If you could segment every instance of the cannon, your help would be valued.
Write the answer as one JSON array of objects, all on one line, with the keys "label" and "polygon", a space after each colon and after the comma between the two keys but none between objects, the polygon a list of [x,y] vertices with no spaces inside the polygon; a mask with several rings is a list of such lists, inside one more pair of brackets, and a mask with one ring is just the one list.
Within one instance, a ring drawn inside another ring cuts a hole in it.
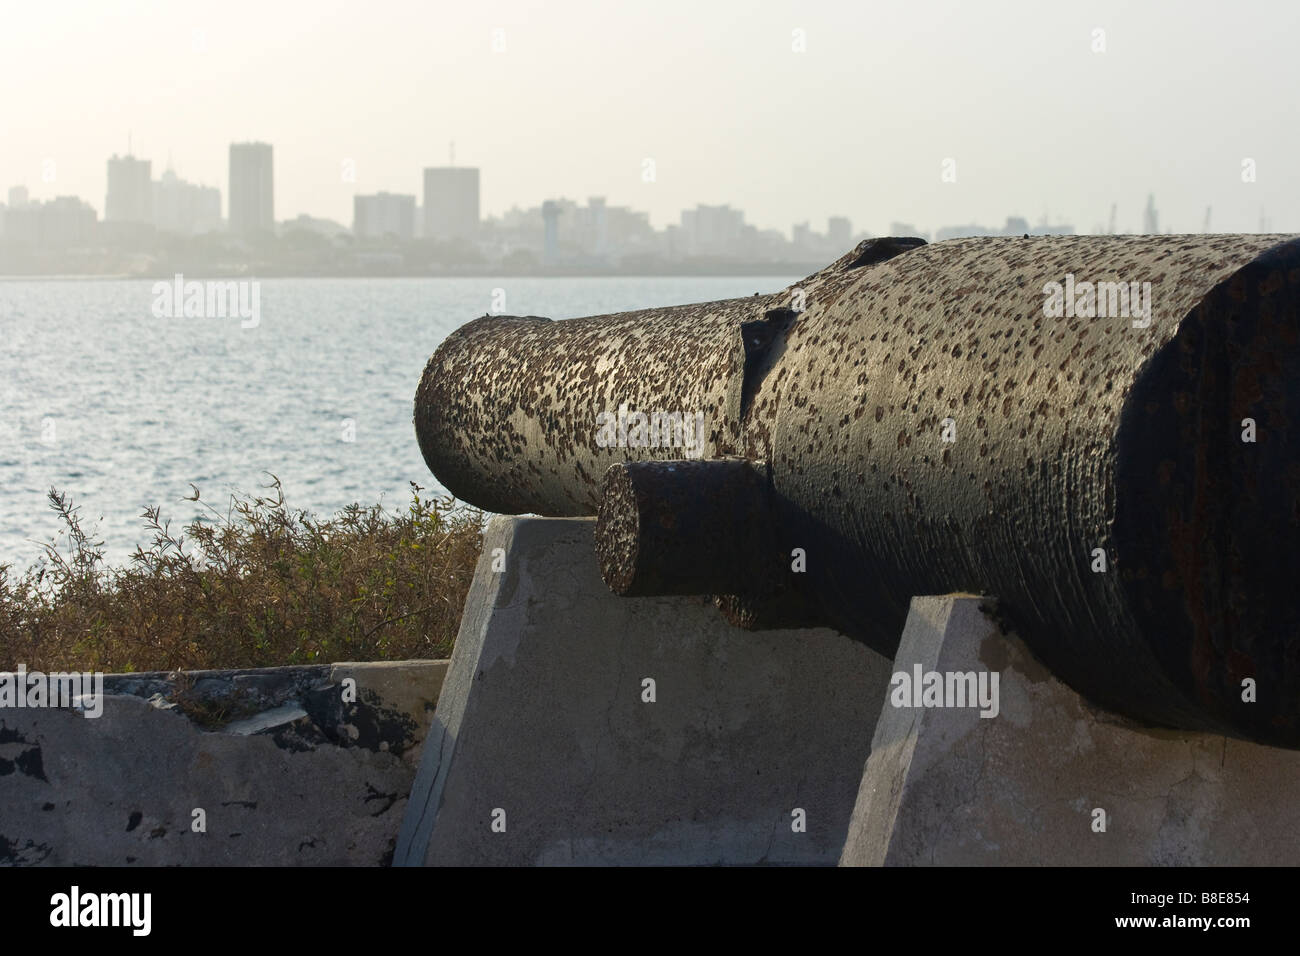
[{"label": "cannon", "polygon": [[1293,236],[1199,235],[867,240],[829,266],[776,294],[570,320],[485,315],[456,329],[430,358],[417,391],[414,418],[419,447],[439,483],[460,499],[495,513],[596,516],[596,554],[606,583],[620,595],[709,594],[731,621],[750,628],[826,625],[892,654],[912,595],[960,591],[995,596],[1000,617],[1051,671],[1097,705],[1161,727],[1219,733],[1300,749],[1300,479],[1300,240]]}]

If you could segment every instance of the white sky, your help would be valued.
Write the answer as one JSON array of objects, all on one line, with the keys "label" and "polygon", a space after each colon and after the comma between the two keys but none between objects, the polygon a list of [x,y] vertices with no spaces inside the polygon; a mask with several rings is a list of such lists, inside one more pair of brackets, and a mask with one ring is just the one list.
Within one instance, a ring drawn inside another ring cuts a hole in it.
[{"label": "white sky", "polygon": [[[420,168],[445,164],[452,139],[458,164],[480,166],[485,215],[563,195],[580,200],[594,194],[647,211],[660,227],[697,202],[733,204],[761,227],[784,229],[807,218],[822,232],[828,215],[847,214],[856,228],[882,234],[893,219],[928,228],[973,222],[999,227],[1008,214],[1070,222],[1083,232],[1102,225],[1117,202],[1119,231],[1138,231],[1147,194],[1154,191],[1163,229],[1200,232],[1207,204],[1215,231],[1254,231],[1265,208],[1274,231],[1300,231],[1300,190],[1288,187],[1300,164],[1300,2],[1268,2],[932,2],[830,2],[558,0],[554,2],[273,0],[205,2],[0,0],[0,189],[25,183],[36,198],[79,194],[103,214],[107,156],[125,151],[130,130],[135,154],[153,160],[156,179],[170,158],[182,178],[227,188],[227,149],[232,140],[262,139],[275,144],[276,218],[308,213],[350,223],[353,192],[420,192]],[[1256,162],[1257,182],[1243,184],[1240,165],[1247,156]],[[941,161],[956,159],[957,182],[940,182]],[[1106,52],[1092,53],[1093,28],[1105,29]],[[655,160],[657,181],[642,182],[642,160]],[[505,29],[505,53],[492,52],[493,28]],[[805,30],[807,52],[792,52],[794,29]],[[355,163],[356,183],[342,180],[345,159]],[[55,182],[41,181],[46,160],[53,160]]]}]

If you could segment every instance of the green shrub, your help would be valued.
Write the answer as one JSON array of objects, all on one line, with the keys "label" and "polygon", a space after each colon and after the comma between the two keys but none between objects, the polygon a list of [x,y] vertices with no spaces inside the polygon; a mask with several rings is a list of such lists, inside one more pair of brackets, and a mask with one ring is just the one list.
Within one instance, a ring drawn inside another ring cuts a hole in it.
[{"label": "green shrub", "polygon": [[413,481],[411,503],[405,510],[387,514],[378,506],[351,505],[327,520],[287,508],[279,480],[272,475],[271,497],[232,495],[224,514],[201,500],[198,488],[186,500],[200,502],[209,512],[175,537],[155,506],[141,514],[153,540],[147,548],[138,547],[125,567],[107,567],[102,543],[84,531],[78,511],[66,495],[52,488],[48,497],[64,528],[39,561],[20,575],[0,564],[0,670],[24,664],[30,669],[119,672],[266,666],[357,660],[440,658],[450,653],[481,544],[483,517],[448,498],[425,498]]}]

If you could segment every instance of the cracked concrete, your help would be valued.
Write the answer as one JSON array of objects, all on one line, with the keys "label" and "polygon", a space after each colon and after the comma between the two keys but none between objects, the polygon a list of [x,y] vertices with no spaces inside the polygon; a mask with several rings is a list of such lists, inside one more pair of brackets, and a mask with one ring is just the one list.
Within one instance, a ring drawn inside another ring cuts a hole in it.
[{"label": "cracked concrete", "polygon": [[446,661],[407,661],[170,674],[106,675],[102,717],[90,719],[71,709],[0,709],[0,865],[380,865],[389,862],[423,738],[438,698]]},{"label": "cracked concrete", "polygon": [[[986,612],[990,603],[976,596],[914,597],[893,670],[908,672],[916,662],[938,672],[996,670],[1000,675],[1000,715],[985,719],[975,709],[883,707],[841,861],[843,865],[1294,865],[1300,861],[1300,808],[1292,796],[1300,786],[1300,753],[1214,735],[1150,728],[1098,709],[1046,671],[1015,636],[1004,635]],[[1092,828],[1096,809],[1106,811],[1105,832]]]}]

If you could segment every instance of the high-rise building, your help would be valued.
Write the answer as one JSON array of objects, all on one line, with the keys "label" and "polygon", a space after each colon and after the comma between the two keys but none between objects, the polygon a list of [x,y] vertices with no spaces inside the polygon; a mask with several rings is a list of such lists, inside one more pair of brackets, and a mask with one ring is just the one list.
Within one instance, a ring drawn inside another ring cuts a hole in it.
[{"label": "high-rise building", "polygon": [[229,155],[229,229],[232,234],[243,236],[273,232],[275,226],[273,190],[273,153],[271,144],[253,142],[231,144]]},{"label": "high-rise building", "polygon": [[609,251],[610,246],[608,225],[609,221],[608,209],[604,197],[590,197],[588,201],[588,214],[589,248],[596,256],[605,256]]},{"label": "high-rise building", "polygon": [[163,174],[161,179],[153,183],[153,198],[154,222],[159,230],[180,235],[195,235],[219,230],[221,223],[221,194],[218,188],[192,184],[182,180],[170,169]]},{"label": "high-rise building", "polygon": [[28,203],[29,199],[29,193],[26,187],[21,185],[10,187],[8,191],[8,204],[10,208],[20,208]]},{"label": "high-rise building", "polygon": [[560,204],[552,200],[543,201],[541,209],[544,227],[543,248],[543,261],[548,264],[554,264],[558,259],[558,223],[562,212]]},{"label": "high-rise building", "polygon": [[19,206],[10,205],[6,211],[4,225],[4,236],[5,240],[29,243],[37,242],[40,232],[40,203],[26,202]]},{"label": "high-rise building", "polygon": [[8,208],[5,218],[5,238],[44,247],[64,247],[91,241],[95,234],[97,215],[94,209],[78,198],[65,196],[44,202],[26,202],[19,206]]},{"label": "high-rise building", "polygon": [[58,246],[90,241],[93,237],[97,219],[95,210],[77,197],[62,196],[41,204],[39,222],[39,241],[47,245]]},{"label": "high-rise building", "polygon": [[690,255],[736,256],[745,225],[743,211],[732,209],[729,205],[713,206],[700,204],[693,210],[684,210],[681,214],[681,227]]},{"label": "high-rise building", "polygon": [[1149,235],[1158,234],[1159,230],[1158,214],[1154,202],[1154,196],[1149,193],[1148,202],[1144,214],[1144,233]]},{"label": "high-rise building", "polygon": [[851,221],[846,217],[834,216],[828,218],[828,239],[831,244],[846,251],[851,244],[852,238]]},{"label": "high-rise building", "polygon": [[478,169],[469,167],[433,167],[424,169],[424,237],[443,240],[452,239],[473,239],[478,235],[480,210],[480,178]]},{"label": "high-rise building", "polygon": [[128,155],[121,158],[115,155],[108,159],[108,184],[104,220],[110,223],[129,223],[147,225],[153,222],[151,171],[151,162]]},{"label": "high-rise building", "polygon": [[354,210],[353,233],[357,238],[381,238],[391,235],[402,240],[414,239],[416,197],[412,195],[400,195],[381,192],[374,195],[358,195],[354,197]]}]

